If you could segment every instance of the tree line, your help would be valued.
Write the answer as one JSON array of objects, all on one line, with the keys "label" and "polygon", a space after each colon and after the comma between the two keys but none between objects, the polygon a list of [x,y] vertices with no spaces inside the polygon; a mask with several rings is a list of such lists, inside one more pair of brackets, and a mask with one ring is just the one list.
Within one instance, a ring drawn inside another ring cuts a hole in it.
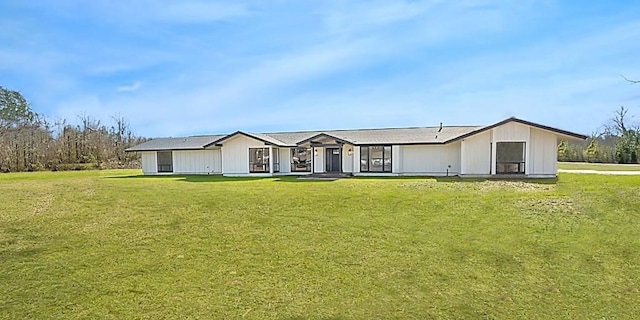
[{"label": "tree line", "polygon": [[139,155],[124,152],[123,150],[146,140],[134,135],[127,120],[119,115],[112,116],[111,123],[106,124],[85,114],[79,115],[79,124],[74,125],[69,123],[66,119],[51,121],[44,116],[33,111],[28,101],[18,91],[10,90],[0,86],[0,171],[5,172],[17,171],[62,170],[75,170],[101,168],[119,168],[140,167]]},{"label": "tree line", "polygon": [[[133,153],[124,153],[125,149],[147,140],[134,135],[127,120],[119,115],[112,116],[111,123],[106,124],[85,114],[78,115],[79,124],[72,125],[65,119],[52,121],[40,114],[33,111],[28,101],[18,91],[10,90],[0,86],[0,172],[52,170],[75,170],[105,168],[140,168],[140,155]],[[628,108],[620,107],[601,132],[595,132],[585,141],[560,141],[558,148],[558,160],[574,162],[616,163],[640,163],[640,125],[629,122]],[[632,80],[627,80],[633,83],[638,83]]]},{"label": "tree line", "polygon": [[558,146],[558,161],[581,162],[604,163],[636,164],[640,162],[640,125],[631,123],[629,119],[628,109],[622,106],[616,111],[608,123],[603,126],[604,130],[594,133],[585,141],[571,142],[561,141]]}]

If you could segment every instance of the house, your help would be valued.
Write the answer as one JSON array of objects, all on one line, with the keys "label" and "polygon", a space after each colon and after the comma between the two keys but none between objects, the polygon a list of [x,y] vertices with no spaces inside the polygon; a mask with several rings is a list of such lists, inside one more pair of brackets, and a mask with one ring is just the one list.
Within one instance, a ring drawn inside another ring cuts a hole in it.
[{"label": "house", "polygon": [[557,144],[560,139],[586,139],[586,136],[514,118],[510,118],[488,126],[443,126],[382,129],[342,130],[266,133],[255,133],[238,131],[227,135],[211,135],[180,138],[161,138],[151,140],[126,150],[128,152],[139,152],[142,157],[142,167],[144,174],[221,174],[227,176],[307,175],[317,173],[343,173],[357,175],[417,175],[438,176],[453,175],[483,177],[501,175],[517,175],[527,177],[555,177],[557,173]]}]

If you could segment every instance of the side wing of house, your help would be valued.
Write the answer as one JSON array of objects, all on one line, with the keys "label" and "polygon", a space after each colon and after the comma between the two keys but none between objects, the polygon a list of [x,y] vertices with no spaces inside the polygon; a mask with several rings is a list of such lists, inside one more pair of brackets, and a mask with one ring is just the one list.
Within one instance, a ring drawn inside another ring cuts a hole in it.
[{"label": "side wing of house", "polygon": [[221,150],[217,147],[216,149],[196,150],[170,150],[144,151],[140,152],[141,158],[142,170],[144,174],[222,174],[222,167]]},{"label": "side wing of house", "polygon": [[519,120],[505,122],[473,135],[461,139],[461,176],[515,175],[523,175],[529,177],[555,177],[557,173],[557,148],[558,140],[562,138],[575,139],[581,139],[580,135],[563,132],[559,130],[520,122]]},{"label": "side wing of house", "polygon": [[460,142],[454,142],[454,143],[438,145],[400,145],[398,158],[399,160],[398,173],[406,175],[422,175],[435,176],[458,175],[460,172]]},{"label": "side wing of house", "polygon": [[229,136],[219,143],[222,147],[222,171],[225,176],[261,176],[277,174],[286,174],[291,173],[291,166],[292,148],[275,145],[267,141],[263,141],[253,136],[239,133]]}]

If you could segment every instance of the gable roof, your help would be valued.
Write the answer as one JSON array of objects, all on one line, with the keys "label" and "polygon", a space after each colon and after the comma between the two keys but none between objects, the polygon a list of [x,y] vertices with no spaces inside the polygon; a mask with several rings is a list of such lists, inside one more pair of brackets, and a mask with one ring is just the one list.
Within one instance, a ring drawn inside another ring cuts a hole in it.
[{"label": "gable roof", "polygon": [[583,140],[588,138],[588,136],[560,129],[547,126],[524,120],[514,117],[512,117],[488,126],[482,127],[479,129],[457,137],[447,142],[453,142],[459,140],[464,139],[471,136],[494,128],[505,124],[511,122],[515,122],[519,123],[540,129],[548,131],[573,139],[578,139]]},{"label": "gable roof", "polygon": [[[239,131],[233,133],[222,137],[212,142],[205,146],[206,147],[213,145],[219,145],[232,138],[239,135],[243,135],[260,141],[267,145],[284,146],[289,146],[285,143],[266,134],[258,133],[254,133]],[[294,144],[290,146],[296,146]]]},{"label": "gable roof", "polygon": [[446,143],[455,137],[483,128],[480,126],[443,126],[442,129],[438,126],[434,127],[387,128],[383,129],[332,130],[320,131],[267,133],[264,134],[279,140],[288,145],[297,145],[302,144],[323,136],[340,141],[356,145],[373,144],[439,144]]},{"label": "gable roof", "polygon": [[238,135],[243,135],[257,140],[269,145],[280,147],[294,147],[311,141],[320,137],[325,136],[338,141],[355,145],[374,145],[391,144],[400,145],[423,144],[445,144],[457,141],[486,131],[510,122],[515,122],[555,133],[566,138],[585,140],[587,136],[512,117],[488,126],[448,126],[372,129],[289,132],[265,133],[256,133],[237,131],[228,135],[217,135],[195,136],[183,138],[160,138],[151,140],[134,147],[126,149],[127,152],[140,151],[183,150],[198,150],[221,144]]}]

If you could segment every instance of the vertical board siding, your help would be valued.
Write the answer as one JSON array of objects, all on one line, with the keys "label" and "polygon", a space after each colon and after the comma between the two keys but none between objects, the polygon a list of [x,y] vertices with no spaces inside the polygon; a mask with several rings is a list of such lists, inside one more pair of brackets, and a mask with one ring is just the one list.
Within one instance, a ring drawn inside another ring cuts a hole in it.
[{"label": "vertical board siding", "polygon": [[[400,157],[402,174],[416,174],[439,175],[446,175],[448,170],[450,175],[457,175],[460,171],[460,142],[455,142],[447,145],[420,145],[400,146]],[[448,168],[449,164],[452,167]]]},{"label": "vertical board siding", "polygon": [[399,145],[392,145],[392,173],[401,173],[403,172],[403,168],[401,158],[402,160],[401,153],[401,149]]},{"label": "vertical board siding", "polygon": [[255,139],[247,137],[243,135],[238,135],[223,143],[222,152],[223,159],[222,168],[224,174],[249,174],[249,148],[258,148],[265,147],[264,143]]},{"label": "vertical board siding", "polygon": [[493,133],[493,142],[520,142],[524,141],[528,142],[530,133],[530,127],[526,125],[513,122],[511,122],[492,129]]},{"label": "vertical board siding", "polygon": [[531,128],[530,155],[528,163],[531,168],[528,174],[535,175],[557,175],[557,137],[555,134],[542,130]]},{"label": "vertical board siding", "polygon": [[461,174],[485,175],[490,173],[491,165],[491,151],[492,147],[491,142],[491,132],[487,131],[470,137],[461,142]]},{"label": "vertical board siding", "polygon": [[280,173],[290,173],[291,171],[291,148],[279,148],[279,155]]},{"label": "vertical board siding", "polygon": [[[342,171],[346,173],[352,173],[353,171],[353,165],[354,163],[353,158],[355,154],[354,150],[355,148],[354,146],[345,144],[342,149]],[[349,155],[349,150],[351,150],[351,155]]]},{"label": "vertical board siding", "polygon": [[500,142],[525,142],[525,174],[530,175],[531,165],[530,157],[531,141],[530,134],[531,128],[530,126],[513,122],[511,122],[492,129],[492,143],[493,141],[492,155],[491,159],[492,173],[496,173],[496,144]]},{"label": "vertical board siding", "polygon": [[[314,157],[314,162],[313,167],[314,173],[320,173],[325,172],[324,160],[325,158],[325,148],[323,147],[315,147],[313,153],[314,151],[313,159]],[[315,155],[315,152],[317,152],[317,155]]]},{"label": "vertical board siding", "polygon": [[220,154],[219,156],[220,150],[203,150],[173,151],[173,161],[174,173],[189,174],[208,174],[221,173]]},{"label": "vertical board siding", "polygon": [[352,161],[352,165],[353,173],[359,173],[361,168],[360,155],[361,157],[360,148],[359,146],[354,146],[353,153]]},{"label": "vertical board siding", "polygon": [[141,152],[141,162],[143,174],[156,174],[157,172],[157,153],[154,151],[144,151],[146,152]]}]

